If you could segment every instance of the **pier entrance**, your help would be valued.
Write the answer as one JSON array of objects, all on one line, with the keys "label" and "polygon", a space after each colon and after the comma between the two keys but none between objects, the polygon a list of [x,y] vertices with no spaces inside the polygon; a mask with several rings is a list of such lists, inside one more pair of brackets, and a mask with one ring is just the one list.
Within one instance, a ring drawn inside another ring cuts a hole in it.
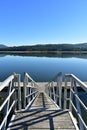
[{"label": "pier entrance", "polygon": [[21,82],[20,74],[16,74],[12,75],[0,84],[0,92],[4,90],[6,88],[8,93],[7,94],[5,99],[2,103],[0,107],[0,116],[3,115],[2,118],[1,122],[0,127],[1,130],[48,130],[86,130],[87,128],[87,123],[84,118],[83,115],[83,109],[85,113],[85,116],[87,116],[87,104],[80,97],[78,93],[78,88],[84,89],[83,90],[85,94],[85,99],[87,99],[87,85],[80,80],[75,76],[73,74],[69,74],[65,75],[65,78],[63,82],[62,79],[62,73],[58,73],[50,82],[46,83],[42,82],[43,83],[37,83],[26,73],[25,72],[24,78],[24,82]]}]

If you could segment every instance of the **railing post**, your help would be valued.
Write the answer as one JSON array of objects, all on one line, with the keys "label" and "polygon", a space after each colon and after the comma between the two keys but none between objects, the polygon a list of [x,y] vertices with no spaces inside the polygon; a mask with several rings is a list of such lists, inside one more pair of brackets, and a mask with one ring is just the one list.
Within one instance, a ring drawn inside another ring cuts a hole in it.
[{"label": "railing post", "polygon": [[20,79],[20,74],[18,74],[18,108],[20,111],[21,107],[21,92]]},{"label": "railing post", "polygon": [[53,83],[53,82],[52,80],[52,84],[53,92],[53,96],[54,102],[56,102],[55,95],[55,91]]},{"label": "railing post", "polygon": [[48,95],[50,98],[50,86],[51,85],[47,86],[48,91]]},{"label": "railing post", "polygon": [[45,92],[46,92],[48,96],[50,96],[50,92],[49,83],[46,87],[45,85]]},{"label": "railing post", "polygon": [[[6,104],[5,107],[4,114],[4,118],[6,116],[9,109],[10,101],[10,99],[9,99]],[[8,91],[8,97],[9,95],[10,94],[12,85],[12,80],[9,84]],[[3,126],[2,130],[6,130],[6,128],[7,120],[6,120]]]},{"label": "railing post", "polygon": [[62,96],[62,76],[60,74],[59,81],[59,105],[61,109],[62,107],[61,101],[63,100],[61,100]]},{"label": "railing post", "polygon": [[49,95],[51,99],[51,83],[49,83]]},{"label": "railing post", "polygon": [[24,99],[23,106],[25,109],[26,105],[26,73],[24,73],[24,90],[23,88],[24,94]]},{"label": "railing post", "polygon": [[[32,88],[34,85],[33,81],[31,81],[31,85],[32,87],[30,89],[30,95],[33,91],[33,88]],[[30,98],[31,101],[33,99],[33,95],[31,95]]]},{"label": "railing post", "polygon": [[66,80],[67,77],[65,75],[65,81],[64,94],[64,109],[68,108],[67,107],[67,78]]},{"label": "railing post", "polygon": [[[56,99],[56,103],[60,103],[59,102],[59,85],[58,76],[57,78],[57,82],[56,93],[58,96]],[[58,105],[59,105],[60,104],[58,104]]]},{"label": "railing post", "polygon": [[[32,91],[31,89],[33,88],[30,88],[30,93],[31,95]],[[32,99],[32,94],[30,97],[30,102]]]},{"label": "railing post", "polygon": [[15,72],[14,75],[14,77],[12,85],[15,90],[13,97],[13,101],[14,99],[16,102],[14,107],[14,111],[18,110],[17,109],[17,100],[16,89],[16,83],[14,79],[17,78],[15,76]]},{"label": "railing post", "polygon": [[73,90],[73,86],[74,82],[72,77],[71,79],[71,83],[70,90],[70,98],[69,105],[69,109],[72,113],[72,104],[71,103],[73,99],[72,88]]},{"label": "railing post", "polygon": [[[82,117],[80,104],[76,97],[75,96],[76,101],[77,111],[80,115]],[[79,120],[80,130],[84,130],[84,127],[82,122],[79,117]],[[78,95],[77,86],[76,87],[76,82],[74,80],[74,90],[76,95]]]}]

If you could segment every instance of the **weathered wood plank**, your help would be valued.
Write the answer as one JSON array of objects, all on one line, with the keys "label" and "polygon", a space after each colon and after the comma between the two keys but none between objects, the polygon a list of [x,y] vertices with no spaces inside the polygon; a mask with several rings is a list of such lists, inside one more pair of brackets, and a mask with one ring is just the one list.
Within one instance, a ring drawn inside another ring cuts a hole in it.
[{"label": "weathered wood plank", "polygon": [[68,130],[66,129],[71,130],[75,130],[75,128],[68,112],[67,111],[63,111],[54,104],[44,93],[40,93],[36,100],[35,101],[32,105],[31,109],[28,110],[23,112],[22,111],[17,113],[16,112],[15,119],[10,123],[12,123],[12,127],[11,125],[10,130],[17,130],[15,129],[20,130]]}]

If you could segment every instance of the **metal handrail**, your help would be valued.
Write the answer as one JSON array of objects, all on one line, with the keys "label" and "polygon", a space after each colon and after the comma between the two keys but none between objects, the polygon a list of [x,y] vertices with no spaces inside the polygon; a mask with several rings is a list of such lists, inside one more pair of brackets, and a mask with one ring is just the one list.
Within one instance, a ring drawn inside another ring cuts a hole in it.
[{"label": "metal handrail", "polygon": [[[14,74],[10,76],[4,81],[2,83],[0,86],[0,92],[2,92],[4,88],[7,88],[8,93],[6,98],[2,103],[0,106],[0,113],[2,113],[2,109],[4,111],[3,116],[2,122],[1,122],[0,126],[0,130],[6,130],[7,123],[8,117],[12,110],[16,105],[16,100],[18,100],[18,104],[19,104],[20,104],[20,100],[18,99],[14,99],[17,97],[14,97],[14,95],[16,91],[15,88],[14,84],[14,80],[17,79],[18,85],[19,85],[18,88],[20,87],[20,77],[19,79],[20,75],[18,74]],[[10,102],[13,96],[14,100],[13,98],[13,102]],[[18,109],[20,109],[19,106],[20,105],[18,105]]]},{"label": "metal handrail", "polygon": [[83,91],[86,91],[87,93],[87,85],[74,75],[72,74],[66,74],[65,77],[73,78],[73,80],[75,80],[80,86],[81,84],[81,88],[85,90]]},{"label": "metal handrail", "polygon": [[[61,109],[62,105],[61,101],[62,99],[62,73],[60,72],[46,85],[45,86],[45,91],[51,99],[53,99],[55,103],[59,105]],[[56,84],[56,88],[55,86]],[[55,89],[56,89],[56,90],[55,91]]]},{"label": "metal handrail", "polygon": [[[68,109],[72,114],[73,116],[73,109],[75,110],[79,121],[78,123],[79,123],[80,130],[84,130],[87,129],[87,125],[84,120],[82,115],[81,108],[82,107],[87,113],[87,107],[80,98],[78,94],[78,90],[77,88],[78,84],[86,93],[87,91],[87,85],[84,83],[74,75],[72,74],[66,74],[64,79],[65,79],[64,95],[64,99],[63,97],[62,78],[62,74],[60,71],[45,87],[45,91],[51,99],[53,99],[56,104],[59,105],[60,108],[63,108],[62,101],[64,102],[64,109]],[[16,107],[17,105],[19,111],[22,107],[21,96],[20,76],[20,74],[14,74],[10,76],[0,85],[0,92],[4,90],[3,89],[7,87],[8,91],[8,94],[6,98],[3,102],[0,107],[0,113],[5,107],[4,117],[0,125],[0,130],[5,130],[6,128],[8,117],[14,107],[14,112],[17,108]],[[37,83],[27,74],[29,73],[25,73],[24,76],[24,81],[23,94],[24,98],[23,103],[23,108],[26,109],[31,106],[31,105],[38,95],[39,91],[39,87]],[[70,87],[71,88],[67,87],[68,85],[68,80],[69,78],[71,82]],[[16,81],[18,85],[18,89],[15,86],[15,79],[18,81]],[[67,92],[69,88],[70,95],[68,97]],[[18,95],[16,97],[16,88],[18,91]],[[75,98],[76,104],[74,103],[73,98],[74,96]],[[13,96],[13,102],[10,102],[10,101],[12,98]],[[68,108],[67,102],[69,102],[69,106]]]},{"label": "metal handrail", "polygon": [[28,79],[29,80],[33,83],[34,83],[34,86],[38,87],[38,84],[32,79],[28,73],[25,73],[25,75]]},{"label": "metal handrail", "polygon": [[[62,90],[62,75],[63,74],[59,73],[45,86],[45,91],[49,96],[52,100],[54,100],[55,103],[60,106],[60,108],[68,109],[74,117],[73,113],[73,109],[72,111],[73,108],[75,110],[78,117],[79,122],[78,122],[80,130],[84,130],[87,129],[87,125],[84,120],[81,112],[81,107],[80,107],[81,105],[86,112],[87,112],[87,107],[80,98],[78,94],[78,92],[77,87],[80,86],[81,86],[82,89],[86,92],[87,92],[87,85],[84,83],[74,75],[72,74],[66,74],[64,79],[65,81],[64,93]],[[76,101],[76,105],[75,105],[73,100],[73,96],[74,96]],[[68,86],[68,85],[69,79],[71,83],[69,87]],[[70,92],[70,95],[67,94],[67,92]],[[63,106],[61,105],[62,103],[63,100]],[[69,101],[69,105],[67,105],[68,103]],[[56,91],[55,89],[56,87]],[[63,96],[64,94],[64,98]],[[68,91],[69,90],[71,91]]]},{"label": "metal handrail", "polygon": [[0,93],[7,85],[8,87],[9,82],[10,82],[14,79],[14,75],[9,76],[3,83],[2,81],[2,84],[0,86]]},{"label": "metal handrail", "polygon": [[7,97],[5,101],[4,101],[0,107],[0,111],[1,111],[7,102],[11,97],[15,91],[15,89],[13,89],[12,92],[11,91],[8,97]]},{"label": "metal handrail", "polygon": [[24,73],[24,87],[23,91],[24,93],[24,97],[23,108],[26,109],[27,109],[27,106],[28,108],[37,96],[38,94],[38,87],[39,87],[37,83],[30,77],[28,73]]},{"label": "metal handrail", "polygon": [[47,86],[54,81],[56,82],[57,78],[61,76],[62,74],[62,72],[60,72],[56,74],[57,75],[53,77],[45,86],[46,87]]},{"label": "metal handrail", "polygon": [[[87,91],[87,85],[84,83],[74,75],[72,74],[66,74],[65,77],[65,82],[64,97],[64,109],[67,109],[67,83],[69,78],[71,80],[70,91],[69,104],[69,108],[68,108],[71,113],[73,114],[72,110],[73,108],[76,112],[76,114],[78,118],[79,122],[78,121],[80,129],[83,130],[87,129],[87,125],[84,120],[82,115],[81,106],[87,113],[87,107],[79,97],[77,87],[77,85],[81,85],[80,86],[86,93]],[[75,97],[76,105],[74,104],[73,97]]]}]

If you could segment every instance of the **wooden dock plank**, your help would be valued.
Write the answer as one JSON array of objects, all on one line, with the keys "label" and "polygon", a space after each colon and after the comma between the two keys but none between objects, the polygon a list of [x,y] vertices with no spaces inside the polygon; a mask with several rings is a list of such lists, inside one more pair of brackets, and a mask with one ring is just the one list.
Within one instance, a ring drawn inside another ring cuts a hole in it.
[{"label": "wooden dock plank", "polygon": [[17,113],[16,112],[15,119],[11,122],[12,124],[10,128],[10,130],[75,130],[74,124],[73,123],[68,112],[67,111],[63,111],[54,104],[44,93],[40,93],[39,95],[33,104],[31,108],[31,109],[28,110],[23,112],[22,111]]}]

